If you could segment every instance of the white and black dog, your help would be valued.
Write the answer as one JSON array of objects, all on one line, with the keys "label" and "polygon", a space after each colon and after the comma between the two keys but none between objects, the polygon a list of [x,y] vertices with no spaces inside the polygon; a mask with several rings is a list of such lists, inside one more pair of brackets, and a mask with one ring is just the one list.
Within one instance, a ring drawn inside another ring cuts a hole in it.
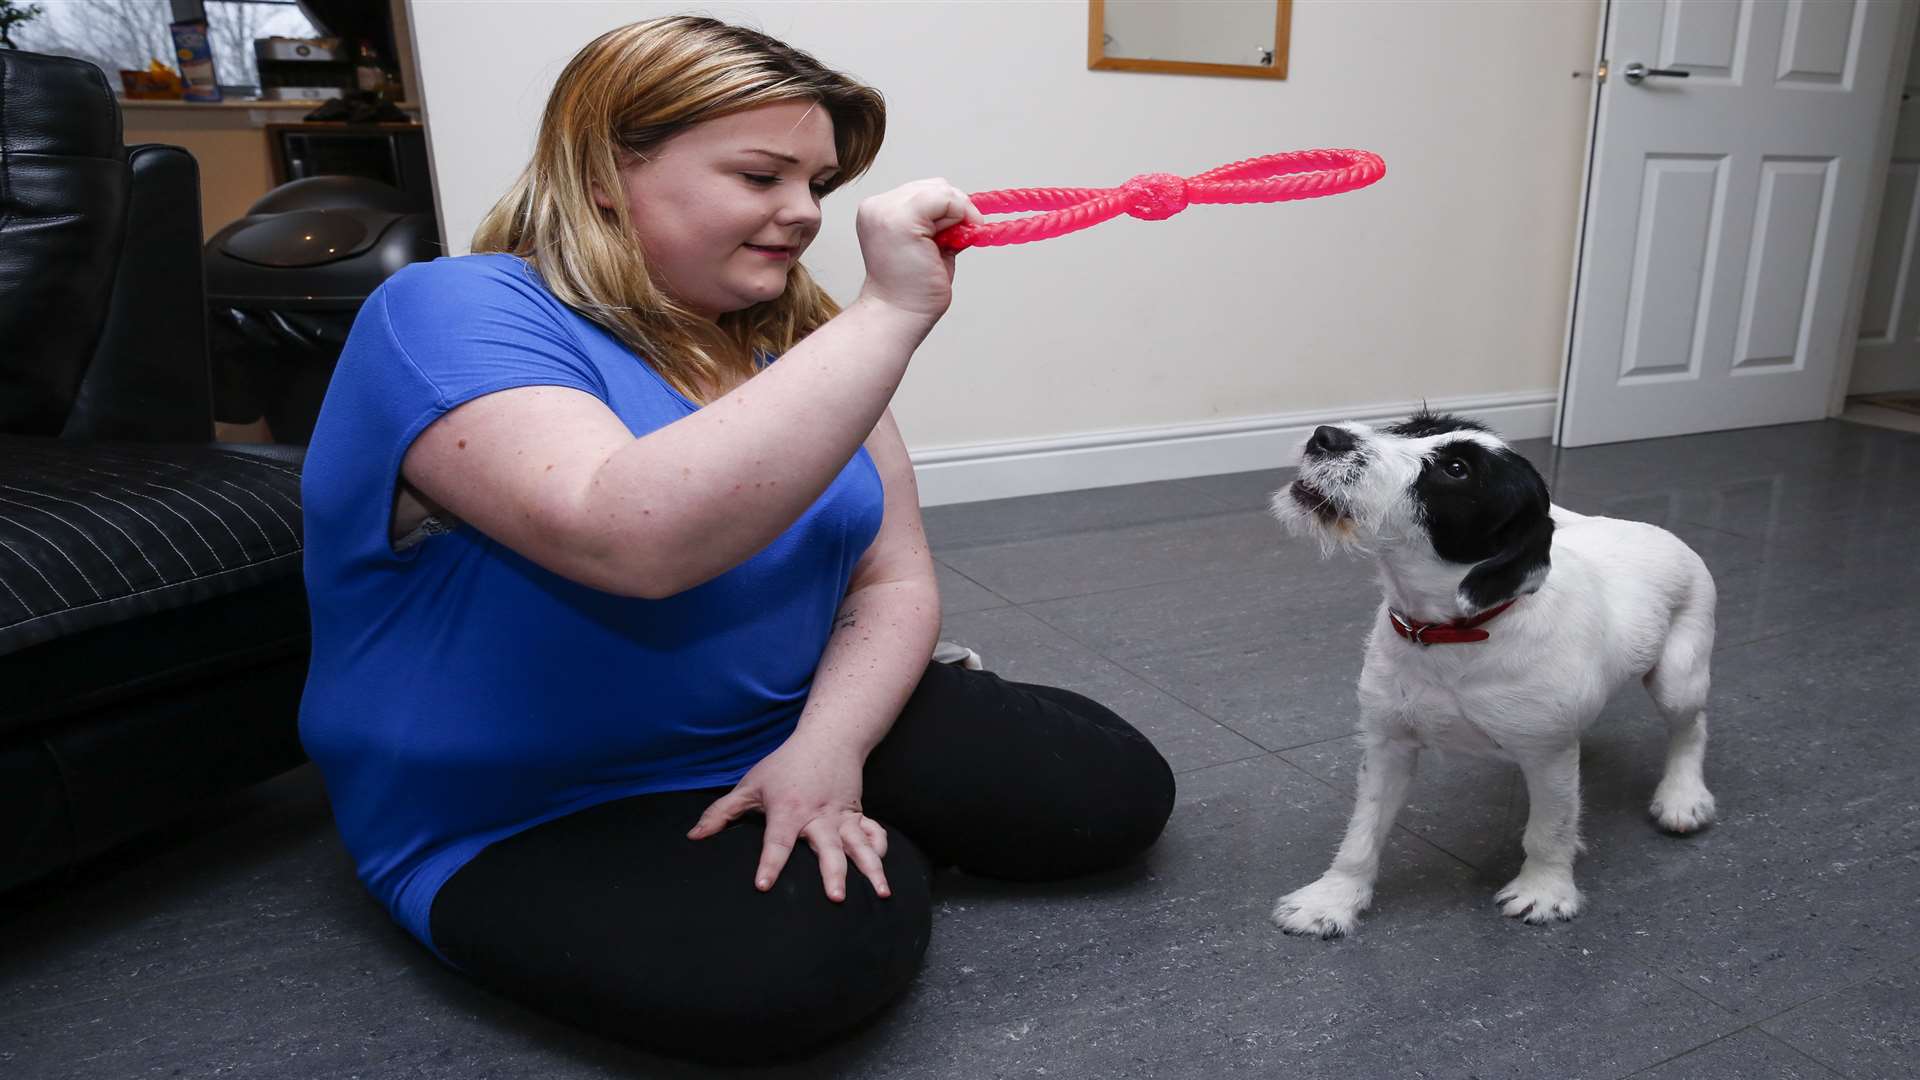
[{"label": "white and black dog", "polygon": [[1710,822],[1716,805],[1703,780],[1709,665],[1715,630],[1715,585],[1701,558],[1674,535],[1649,524],[1580,515],[1552,505],[1540,474],[1500,438],[1470,419],[1425,413],[1379,429],[1358,423],[1319,427],[1310,439],[1296,480],[1273,497],[1272,510],[1292,531],[1317,535],[1327,553],[1346,546],[1376,557],[1384,598],[1370,634],[1358,690],[1364,758],[1358,770],[1356,808],[1332,865],[1316,882],[1280,897],[1271,916],[1287,932],[1330,937],[1348,933],[1371,901],[1380,855],[1423,748],[1456,750],[1515,761],[1524,773],[1530,803],[1521,873],[1494,896],[1507,915],[1535,923],[1574,917],[1583,902],[1571,871],[1579,847],[1579,747],[1582,733],[1626,679],[1639,676],[1666,720],[1671,737],[1663,776],[1652,797],[1650,812],[1664,829],[1686,834]]}]

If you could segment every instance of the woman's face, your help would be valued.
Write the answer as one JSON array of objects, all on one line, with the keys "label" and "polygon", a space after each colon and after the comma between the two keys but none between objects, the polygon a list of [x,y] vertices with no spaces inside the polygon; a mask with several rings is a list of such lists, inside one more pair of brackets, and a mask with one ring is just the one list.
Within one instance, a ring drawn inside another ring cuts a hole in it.
[{"label": "woman's face", "polygon": [[797,101],[770,105],[702,122],[678,133],[621,171],[634,233],[654,270],[675,300],[708,319],[781,296],[790,270],[819,231],[823,186],[839,169],[831,118],[816,102]]}]

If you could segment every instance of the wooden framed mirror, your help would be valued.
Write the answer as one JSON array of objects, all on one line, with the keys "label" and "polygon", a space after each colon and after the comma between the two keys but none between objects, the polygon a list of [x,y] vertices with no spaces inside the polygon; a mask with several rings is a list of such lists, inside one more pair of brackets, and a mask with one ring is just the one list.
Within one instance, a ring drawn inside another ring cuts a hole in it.
[{"label": "wooden framed mirror", "polygon": [[1291,0],[1089,0],[1088,68],[1092,69],[1252,78],[1285,79],[1287,68]]}]

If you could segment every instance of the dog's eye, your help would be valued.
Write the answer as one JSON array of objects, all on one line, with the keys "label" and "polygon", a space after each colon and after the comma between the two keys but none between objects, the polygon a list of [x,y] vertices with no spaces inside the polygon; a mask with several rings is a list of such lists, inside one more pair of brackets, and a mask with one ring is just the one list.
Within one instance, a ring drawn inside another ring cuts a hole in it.
[{"label": "dog's eye", "polygon": [[1449,476],[1455,479],[1466,479],[1471,471],[1463,460],[1456,458],[1443,459],[1439,464],[1442,470]]}]

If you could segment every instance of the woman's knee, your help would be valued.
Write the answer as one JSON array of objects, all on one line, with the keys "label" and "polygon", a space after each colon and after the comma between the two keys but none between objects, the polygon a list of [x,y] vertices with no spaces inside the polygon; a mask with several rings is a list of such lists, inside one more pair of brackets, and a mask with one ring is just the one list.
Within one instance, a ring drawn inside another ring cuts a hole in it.
[{"label": "woman's knee", "polygon": [[1122,837],[1121,860],[1135,857],[1156,843],[1170,819],[1176,802],[1176,781],[1170,765],[1156,747],[1143,739],[1141,746],[1130,755],[1130,760],[1121,767],[1122,778],[1119,782],[1129,791],[1125,801],[1130,810]]},{"label": "woman's knee", "polygon": [[[827,901],[811,853],[796,848],[795,857],[766,899],[781,908],[781,916],[753,928],[741,928],[737,937],[686,976],[668,1009],[637,1008],[627,1040],[678,1056],[720,1063],[761,1063],[792,1059],[858,1029],[904,993],[919,970],[930,936],[932,905],[924,865],[887,857],[891,897],[880,899],[864,879],[850,879],[845,902]],[[650,983],[659,973],[639,973]]]},{"label": "woman's knee", "polygon": [[1059,820],[1041,824],[1052,842],[1032,845],[1026,857],[1016,857],[1002,876],[1029,878],[1058,878],[1112,869],[1137,859],[1157,841],[1169,820],[1175,803],[1175,780],[1170,766],[1151,740],[1107,707],[1076,692],[1053,687],[1015,684],[1048,704],[1071,714],[1080,725],[1075,751],[1053,782],[1063,787],[1053,801]]},{"label": "woman's knee", "polygon": [[807,845],[796,847],[772,890],[760,894],[750,884],[762,832],[754,821],[630,867],[610,868],[598,882],[584,874],[513,876],[510,866],[486,866],[486,877],[469,879],[435,906],[435,934],[444,954],[469,977],[508,999],[604,1037],[678,1057],[734,1063],[789,1059],[857,1028],[905,991],[921,964],[931,929],[930,869],[925,857],[907,838],[893,833],[884,864],[892,895],[882,900],[857,870],[850,873],[846,899],[836,904],[825,897],[817,859]]},{"label": "woman's knee", "polygon": [[1099,728],[1106,737],[1100,758],[1107,783],[1120,794],[1116,802],[1130,811],[1121,815],[1124,831],[1145,837],[1143,848],[1159,836],[1172,812],[1177,788],[1170,765],[1149,738],[1107,706],[1078,692],[1055,687],[1026,684],[1015,684],[1057,704]]},{"label": "woman's knee", "polygon": [[1075,873],[1089,873],[1121,866],[1140,857],[1158,841],[1170,819],[1175,800],[1175,781],[1169,765],[1153,746],[1145,741],[1114,747],[1099,767],[1086,770],[1093,789],[1084,796],[1087,823],[1080,831],[1083,838],[1072,853],[1054,864]]}]

